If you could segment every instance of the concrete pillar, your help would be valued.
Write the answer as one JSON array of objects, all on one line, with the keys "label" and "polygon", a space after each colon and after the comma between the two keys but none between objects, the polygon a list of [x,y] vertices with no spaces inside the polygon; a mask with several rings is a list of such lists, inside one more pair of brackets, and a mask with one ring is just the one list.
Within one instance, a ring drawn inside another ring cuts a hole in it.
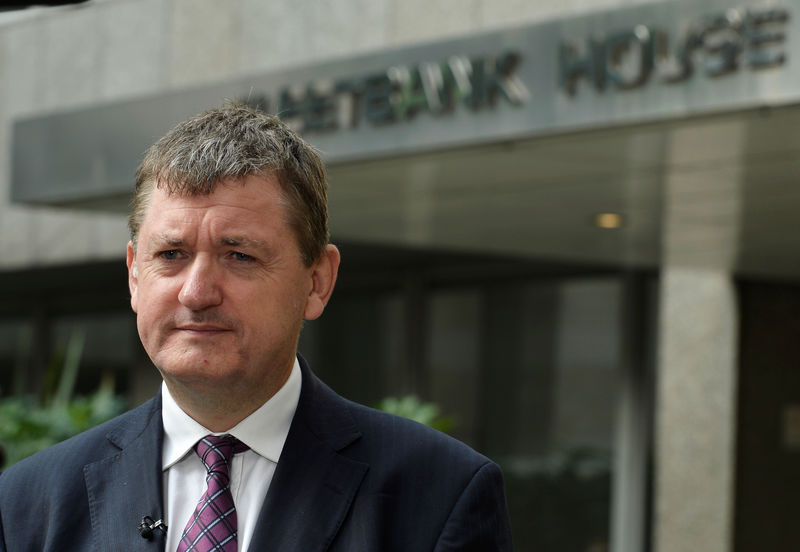
[{"label": "concrete pillar", "polygon": [[662,273],[656,412],[655,467],[654,550],[658,552],[730,552],[732,548],[732,522],[734,493],[737,357],[737,310],[735,288],[730,274],[719,270],[690,268],[666,268]]}]

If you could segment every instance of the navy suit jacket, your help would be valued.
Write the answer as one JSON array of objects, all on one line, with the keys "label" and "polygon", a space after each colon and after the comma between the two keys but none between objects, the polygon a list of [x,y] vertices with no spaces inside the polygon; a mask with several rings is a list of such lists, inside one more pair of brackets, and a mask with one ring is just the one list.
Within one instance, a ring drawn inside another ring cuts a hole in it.
[{"label": "navy suit jacket", "polygon": [[[467,551],[485,552],[513,550],[502,476],[498,466],[454,439],[416,423],[364,407],[341,398],[315,377],[301,358],[302,389],[298,407],[249,547],[251,551],[307,552],[328,551],[366,552]],[[165,539],[157,530],[149,541],[136,529],[145,515],[157,520],[163,517],[161,395],[138,408],[16,464],[0,475],[0,552],[163,551]]]}]

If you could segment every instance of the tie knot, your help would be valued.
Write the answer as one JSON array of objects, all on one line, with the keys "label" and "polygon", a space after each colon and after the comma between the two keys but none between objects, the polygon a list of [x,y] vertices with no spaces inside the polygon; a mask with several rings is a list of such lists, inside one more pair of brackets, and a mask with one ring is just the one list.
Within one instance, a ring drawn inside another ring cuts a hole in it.
[{"label": "tie knot", "polygon": [[203,462],[206,468],[209,473],[218,472],[228,473],[228,464],[234,455],[246,451],[249,447],[231,435],[226,434],[221,436],[209,435],[200,440],[195,446],[195,450]]}]

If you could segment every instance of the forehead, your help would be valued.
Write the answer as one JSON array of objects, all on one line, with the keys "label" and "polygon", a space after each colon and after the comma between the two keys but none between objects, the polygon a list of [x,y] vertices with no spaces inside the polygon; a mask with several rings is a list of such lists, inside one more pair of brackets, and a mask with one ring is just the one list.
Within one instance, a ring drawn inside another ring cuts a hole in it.
[{"label": "forehead", "polygon": [[144,213],[141,232],[160,231],[171,227],[177,230],[184,226],[188,228],[199,223],[211,227],[234,227],[247,228],[251,231],[262,227],[264,231],[288,230],[288,212],[280,186],[276,178],[272,176],[249,176],[242,179],[222,181],[215,186],[210,194],[188,194],[180,192],[172,192],[162,186],[154,186]]}]

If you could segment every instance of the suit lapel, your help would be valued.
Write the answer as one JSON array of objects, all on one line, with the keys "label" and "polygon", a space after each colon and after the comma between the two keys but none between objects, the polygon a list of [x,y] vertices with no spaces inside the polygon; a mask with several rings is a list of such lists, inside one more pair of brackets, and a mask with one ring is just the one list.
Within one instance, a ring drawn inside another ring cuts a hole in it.
[{"label": "suit lapel", "polygon": [[356,493],[369,466],[342,455],[337,452],[361,436],[342,400],[316,378],[301,357],[300,361],[303,379],[300,401],[258,521],[250,546],[250,550],[279,550],[283,552],[321,552],[328,549],[351,506]]},{"label": "suit lapel", "polygon": [[149,516],[155,520],[163,519],[162,494],[161,445],[163,437],[163,428],[160,415],[160,395],[150,409],[143,409],[140,416],[134,417],[131,422],[109,433],[108,438],[113,445],[121,450],[117,453],[84,467],[94,541],[95,550],[158,551],[163,550],[164,543],[163,535],[156,531],[150,540],[143,538],[137,530],[143,516]]}]

